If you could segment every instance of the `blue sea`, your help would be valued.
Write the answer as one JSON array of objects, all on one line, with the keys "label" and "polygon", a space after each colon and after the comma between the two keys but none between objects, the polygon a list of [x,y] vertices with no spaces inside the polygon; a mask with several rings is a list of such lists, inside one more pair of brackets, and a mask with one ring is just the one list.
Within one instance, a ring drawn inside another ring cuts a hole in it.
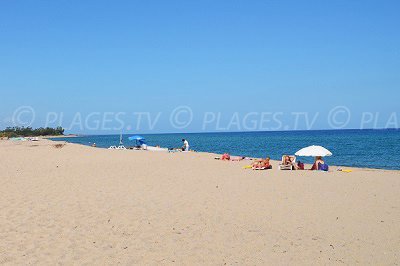
[{"label": "blue sea", "polygon": [[[325,159],[329,165],[356,167],[400,170],[400,130],[322,130],[318,131],[294,131],[272,132],[202,133],[174,134],[148,134],[140,135],[146,138],[147,144],[153,146],[160,145],[161,147],[174,148],[182,146],[181,138],[185,138],[189,141],[191,149],[203,152],[209,152],[221,154],[226,153],[233,155],[253,157],[264,157],[268,156],[275,160],[280,160],[283,154],[293,154],[301,148],[311,145],[320,145],[330,150],[334,155]],[[53,140],[89,145],[96,143],[97,147],[107,148],[112,145],[118,145],[120,135],[91,135],[72,138],[58,138]],[[135,134],[123,135],[124,146],[134,146],[133,142],[129,141],[128,137]],[[303,162],[308,163],[312,162],[313,158],[298,158]]]}]

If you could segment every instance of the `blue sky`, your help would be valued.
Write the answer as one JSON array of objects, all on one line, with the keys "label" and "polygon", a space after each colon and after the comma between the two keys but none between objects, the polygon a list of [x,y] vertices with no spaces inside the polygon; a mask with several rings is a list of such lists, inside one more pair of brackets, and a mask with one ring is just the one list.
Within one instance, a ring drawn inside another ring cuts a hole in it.
[{"label": "blue sky", "polygon": [[[42,126],[47,118],[47,112],[54,112],[63,117],[62,126],[69,128],[79,111],[85,118],[92,112],[125,112],[124,124],[131,123],[128,128],[133,128],[133,112],[149,112],[153,118],[162,113],[154,128],[139,127],[142,132],[177,132],[177,128],[171,127],[168,117],[175,108],[184,105],[193,111],[193,122],[182,131],[204,131],[202,123],[205,112],[221,113],[221,123],[227,125],[236,111],[241,118],[249,112],[282,112],[282,129],[294,129],[292,112],[320,113],[312,129],[329,128],[325,118],[335,106],[346,106],[353,114],[346,128],[358,128],[362,112],[372,112],[379,126],[384,126],[394,112],[399,113],[400,83],[400,1],[349,1],[73,1],[0,1],[0,128],[11,125],[14,112],[19,106],[31,106],[35,111],[35,119],[32,126]],[[119,130],[95,130],[71,127],[71,132],[112,133]],[[221,126],[229,131],[245,130],[241,128]],[[212,131],[216,128],[211,122],[205,131]],[[374,115],[379,111],[379,119]]]}]

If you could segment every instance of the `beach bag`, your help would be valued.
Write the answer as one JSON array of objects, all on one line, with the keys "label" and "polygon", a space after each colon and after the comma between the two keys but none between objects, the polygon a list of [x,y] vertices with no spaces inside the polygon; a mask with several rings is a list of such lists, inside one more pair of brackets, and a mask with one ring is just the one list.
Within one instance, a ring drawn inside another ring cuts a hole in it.
[{"label": "beach bag", "polygon": [[329,171],[329,166],[327,164],[323,164],[319,163],[319,165],[318,170],[323,171]]}]

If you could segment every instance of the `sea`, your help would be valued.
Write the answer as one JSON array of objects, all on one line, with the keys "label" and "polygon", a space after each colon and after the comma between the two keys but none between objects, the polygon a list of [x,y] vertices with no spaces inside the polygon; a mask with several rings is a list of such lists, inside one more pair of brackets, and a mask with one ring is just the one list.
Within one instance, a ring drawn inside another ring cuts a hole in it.
[{"label": "sea", "polygon": [[[400,170],[400,129],[386,129],[384,130],[324,130],[302,131],[284,131],[250,132],[208,133],[198,133],[148,134],[140,135],[145,138],[148,145],[170,148],[181,148],[183,138],[189,141],[191,149],[201,152],[208,152],[220,154],[227,153],[233,155],[260,158],[269,157],[274,160],[281,160],[282,155],[286,154],[290,155],[307,146],[318,145],[325,147],[332,152],[333,156],[324,159],[328,165],[395,170]],[[52,140],[89,145],[96,143],[96,147],[105,148],[119,144],[120,135],[88,135],[69,138],[57,138]],[[124,146],[134,146],[134,142],[128,140],[129,136],[138,134],[122,134]],[[314,158],[301,157],[297,160],[310,164]]]}]

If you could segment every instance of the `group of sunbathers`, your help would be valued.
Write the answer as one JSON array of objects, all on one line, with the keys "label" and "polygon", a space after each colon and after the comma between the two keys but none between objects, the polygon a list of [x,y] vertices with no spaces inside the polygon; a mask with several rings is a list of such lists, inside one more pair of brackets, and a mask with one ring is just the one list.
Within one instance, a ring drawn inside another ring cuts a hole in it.
[{"label": "group of sunbathers", "polygon": [[[295,170],[305,170],[305,167],[303,162],[299,161],[296,164],[295,159],[295,157],[293,156],[283,155],[282,165],[287,166],[292,166],[292,169]],[[316,157],[314,162],[310,170],[324,170],[323,167],[324,166],[326,165],[322,157],[321,156],[317,156],[319,157]]]},{"label": "group of sunbathers", "polygon": [[[293,156],[284,155],[282,161],[281,165],[286,166],[291,166],[290,168],[294,170],[305,170],[304,164],[300,161],[296,163],[295,161],[295,157]],[[255,159],[251,165],[252,170],[259,170],[272,169],[272,165],[270,163],[270,157],[266,157],[265,159]],[[327,171],[328,167],[325,163],[322,157],[316,157],[314,163],[311,168],[310,170],[322,170]],[[225,161],[240,161],[246,159],[246,157],[231,156],[227,153],[224,153],[220,158],[216,158]]]},{"label": "group of sunbathers", "polygon": [[[264,159],[257,159],[252,163],[251,167],[253,170],[257,170],[272,169],[272,167],[270,164],[270,158],[268,157]],[[224,161],[238,161],[247,160],[245,159],[251,160],[250,158],[246,157],[235,156],[231,156],[227,153],[224,153],[220,158],[218,157],[214,158]]]}]

